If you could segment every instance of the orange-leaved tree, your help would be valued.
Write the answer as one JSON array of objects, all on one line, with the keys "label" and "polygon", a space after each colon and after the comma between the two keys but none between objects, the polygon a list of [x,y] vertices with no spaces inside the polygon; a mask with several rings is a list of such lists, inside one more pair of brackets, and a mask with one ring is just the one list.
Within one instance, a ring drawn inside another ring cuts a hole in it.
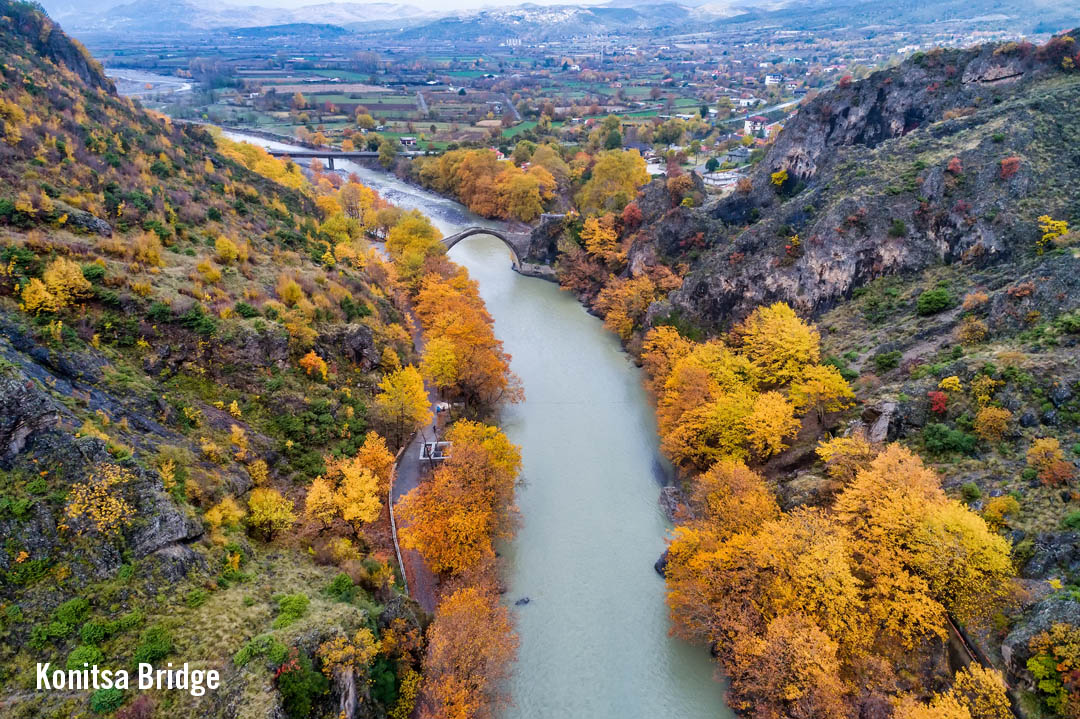
[{"label": "orange-leaved tree", "polygon": [[508,677],[510,667],[516,656],[518,641],[509,612],[494,593],[481,587],[468,587],[454,592],[439,605],[435,619],[428,631],[428,647],[423,663],[423,675],[419,703],[419,718],[424,719],[492,719],[508,700],[501,692],[501,686]]},{"label": "orange-leaved tree", "polygon": [[413,490],[399,503],[397,512],[402,524],[400,533],[402,545],[420,552],[434,571],[446,574],[463,574],[494,556],[494,539],[511,537],[515,527],[516,511],[513,505],[513,493],[521,462],[520,450],[496,427],[462,419],[452,426],[445,437],[451,442],[451,455],[434,473],[432,479]]}]

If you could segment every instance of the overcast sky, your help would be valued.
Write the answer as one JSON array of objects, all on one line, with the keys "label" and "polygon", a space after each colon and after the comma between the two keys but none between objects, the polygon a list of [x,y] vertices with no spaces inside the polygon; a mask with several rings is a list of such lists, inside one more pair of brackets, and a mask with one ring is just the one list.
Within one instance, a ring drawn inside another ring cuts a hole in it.
[{"label": "overcast sky", "polygon": [[[528,2],[541,5],[575,4],[580,5],[599,4],[607,0],[370,0],[382,4],[396,4],[412,6],[432,11],[470,9],[498,6],[518,5]],[[274,7],[279,8],[296,8],[306,6],[337,2],[362,5],[369,3],[364,0],[213,0],[214,4],[221,5]],[[39,0],[47,10],[63,7],[67,10],[71,5],[94,6],[103,9],[130,3],[134,0]],[[191,0],[198,5],[207,5],[212,0]]]}]

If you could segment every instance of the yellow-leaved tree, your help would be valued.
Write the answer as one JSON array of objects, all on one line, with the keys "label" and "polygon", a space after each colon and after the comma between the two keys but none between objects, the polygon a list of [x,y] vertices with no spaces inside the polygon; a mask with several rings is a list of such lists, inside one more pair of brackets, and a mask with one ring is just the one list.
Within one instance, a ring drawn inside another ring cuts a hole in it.
[{"label": "yellow-leaved tree", "polygon": [[249,504],[248,524],[267,540],[272,539],[275,535],[292,527],[296,519],[293,502],[274,489],[261,487],[253,490],[249,497]]},{"label": "yellow-leaved tree", "polygon": [[854,394],[847,382],[835,367],[828,365],[812,365],[806,366],[801,375],[790,387],[789,396],[800,414],[815,410],[822,421],[827,412],[841,411],[854,405]]},{"label": "yellow-leaved tree", "polygon": [[84,276],[80,267],[77,263],[64,257],[56,257],[45,269],[41,279],[33,278],[22,288],[21,297],[23,308],[28,312],[36,314],[43,312],[58,312],[76,300],[85,296],[91,291],[92,285]]},{"label": "yellow-leaved tree", "polygon": [[335,489],[332,482],[319,475],[310,486],[305,501],[305,515],[310,519],[317,521],[325,526],[331,524],[337,515],[338,511]]},{"label": "yellow-leaved tree", "polygon": [[747,357],[763,370],[764,378],[771,383],[784,384],[799,379],[807,366],[818,363],[820,359],[819,334],[815,328],[803,322],[786,303],[776,303],[772,305],[756,308],[734,332],[741,340],[743,350]]},{"label": "yellow-leaved tree", "polygon": [[396,445],[400,446],[411,434],[421,427],[431,422],[433,415],[431,411],[429,398],[424,386],[422,375],[412,364],[401,369],[387,374],[379,384],[380,393],[375,396],[375,408],[378,416]]}]

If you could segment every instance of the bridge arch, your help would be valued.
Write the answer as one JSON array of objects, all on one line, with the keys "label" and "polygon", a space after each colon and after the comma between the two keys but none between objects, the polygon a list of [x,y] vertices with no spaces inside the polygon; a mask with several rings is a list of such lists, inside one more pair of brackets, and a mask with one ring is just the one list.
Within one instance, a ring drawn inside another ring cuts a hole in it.
[{"label": "bridge arch", "polygon": [[527,250],[529,235],[525,233],[509,233],[496,229],[476,226],[467,228],[444,238],[440,242],[449,250],[463,240],[475,235],[482,234],[492,235],[502,241],[511,251],[515,268],[520,268],[522,256]]}]

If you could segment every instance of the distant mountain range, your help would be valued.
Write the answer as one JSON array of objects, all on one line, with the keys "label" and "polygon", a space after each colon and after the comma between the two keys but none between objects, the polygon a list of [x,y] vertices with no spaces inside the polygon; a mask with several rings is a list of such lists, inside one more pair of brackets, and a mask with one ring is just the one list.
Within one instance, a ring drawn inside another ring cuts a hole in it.
[{"label": "distant mountain range", "polygon": [[632,0],[614,0],[600,4],[533,4],[462,11],[428,10],[411,4],[330,2],[293,8],[230,4],[208,0],[100,0],[92,10],[81,0],[44,0],[43,4],[52,17],[72,30],[110,32],[175,32],[306,24],[337,25],[357,32],[428,27],[420,34],[433,37],[447,31],[454,33],[498,31],[502,34],[598,33],[654,27],[667,27],[696,19],[713,19],[742,14],[750,10],[763,11],[785,7],[791,0],[687,0],[679,3]]},{"label": "distant mountain range", "polygon": [[1049,32],[1076,23],[1080,13],[1073,4],[1056,0],[942,0],[930,4],[922,0],[790,0],[683,0],[676,2],[649,0],[611,0],[602,3],[528,4],[465,11],[431,10],[408,4],[332,2],[289,8],[231,4],[210,0],[102,0],[90,11],[83,0],[43,0],[51,15],[70,29],[85,32],[190,32],[274,26],[335,25],[357,33],[396,31],[405,39],[465,39],[515,36],[537,41],[571,35],[667,30],[682,32],[718,29],[724,23],[762,21],[793,29],[835,26],[870,27],[877,25],[893,26],[975,19],[1024,32]]},{"label": "distant mountain range", "polygon": [[267,7],[255,5],[234,5],[206,0],[135,0],[131,2],[104,0],[93,11],[77,0],[45,0],[44,5],[52,17],[71,30],[113,32],[177,32],[305,24],[334,25],[346,27],[376,22],[397,21],[402,23],[432,21],[445,14],[403,4],[334,2],[310,5],[298,8]]}]

